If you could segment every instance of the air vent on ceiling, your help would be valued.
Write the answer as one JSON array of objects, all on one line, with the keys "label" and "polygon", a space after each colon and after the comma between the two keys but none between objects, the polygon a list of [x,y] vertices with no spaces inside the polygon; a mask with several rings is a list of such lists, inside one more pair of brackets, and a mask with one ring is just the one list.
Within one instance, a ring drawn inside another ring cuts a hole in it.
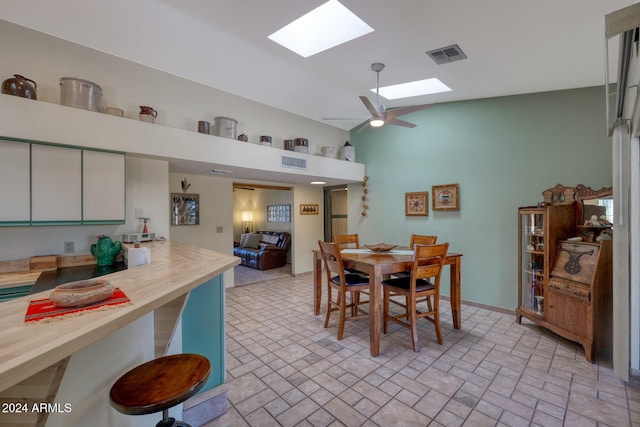
[{"label": "air vent on ceiling", "polygon": [[307,169],[307,160],[305,159],[290,157],[286,156],[282,156],[281,159],[281,166],[283,167],[287,167],[301,169]]},{"label": "air vent on ceiling", "polygon": [[457,61],[462,60],[467,58],[465,54],[457,44],[449,46],[432,50],[425,53],[430,57],[439,65]]}]

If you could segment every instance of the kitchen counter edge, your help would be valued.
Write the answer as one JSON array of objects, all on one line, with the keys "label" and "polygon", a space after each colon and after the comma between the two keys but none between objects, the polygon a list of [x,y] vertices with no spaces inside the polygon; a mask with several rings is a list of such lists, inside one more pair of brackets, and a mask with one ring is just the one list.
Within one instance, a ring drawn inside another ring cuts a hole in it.
[{"label": "kitchen counter edge", "polygon": [[30,300],[48,297],[48,291],[19,298],[2,303],[3,312],[0,318],[0,340],[3,344],[0,349],[0,392],[16,384],[89,345],[221,274],[239,263],[239,258],[211,250],[168,241],[145,243],[151,250],[151,263],[146,265],[114,273],[106,276],[131,299],[133,304],[115,307],[102,311],[94,311],[49,322],[39,322],[35,324],[25,324],[24,317]]}]

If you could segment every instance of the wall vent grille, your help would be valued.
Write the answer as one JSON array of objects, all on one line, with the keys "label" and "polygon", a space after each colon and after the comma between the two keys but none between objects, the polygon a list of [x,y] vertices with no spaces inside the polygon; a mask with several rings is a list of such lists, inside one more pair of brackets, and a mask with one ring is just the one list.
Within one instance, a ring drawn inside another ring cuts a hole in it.
[{"label": "wall vent grille", "polygon": [[461,60],[466,59],[467,57],[458,45],[454,44],[449,46],[428,51],[426,53],[436,64],[440,65]]},{"label": "wall vent grille", "polygon": [[307,160],[305,159],[290,157],[286,156],[282,156],[281,159],[281,165],[282,167],[286,167],[300,169],[307,169]]}]

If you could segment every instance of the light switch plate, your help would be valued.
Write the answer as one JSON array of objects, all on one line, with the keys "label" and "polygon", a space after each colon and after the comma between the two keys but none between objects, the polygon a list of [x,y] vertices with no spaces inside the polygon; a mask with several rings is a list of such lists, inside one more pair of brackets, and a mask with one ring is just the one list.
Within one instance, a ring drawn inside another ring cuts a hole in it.
[{"label": "light switch plate", "polygon": [[135,218],[138,219],[144,218],[144,209],[142,208],[135,208]]},{"label": "light switch plate", "polygon": [[216,233],[223,233],[223,227],[221,226],[217,226],[216,229]]}]

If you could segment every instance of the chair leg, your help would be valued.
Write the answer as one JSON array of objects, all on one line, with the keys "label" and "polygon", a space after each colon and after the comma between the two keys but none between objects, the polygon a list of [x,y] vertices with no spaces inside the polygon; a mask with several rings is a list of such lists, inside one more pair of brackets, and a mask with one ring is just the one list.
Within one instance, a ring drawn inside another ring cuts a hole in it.
[{"label": "chair leg", "polygon": [[339,322],[337,339],[342,340],[343,338],[345,325],[346,311],[346,293],[343,292],[339,292],[340,305],[339,316]]},{"label": "chair leg", "polygon": [[351,310],[351,315],[352,317],[357,315],[357,309],[359,302],[359,297],[360,295],[358,291],[353,291],[355,292],[351,292],[351,301],[352,305]]},{"label": "chair leg", "polygon": [[388,289],[384,289],[383,292],[383,334],[387,334],[388,330],[388,326],[389,304],[390,292]]},{"label": "chair leg", "polygon": [[327,286],[327,312],[325,321],[324,326],[324,328],[328,328],[330,317],[332,305],[332,297],[331,286]]},{"label": "chair leg", "polygon": [[417,332],[417,327],[416,304],[416,300],[414,295],[409,298],[410,302],[409,301],[410,305],[407,305],[407,309],[408,319],[411,326],[411,331],[412,345],[414,352],[418,352],[419,348]]},{"label": "chair leg", "polygon": [[440,325],[439,312],[439,303],[438,298],[436,295],[434,298],[434,305],[436,308],[433,317],[436,334],[438,343],[441,345],[443,344],[443,338]]}]

